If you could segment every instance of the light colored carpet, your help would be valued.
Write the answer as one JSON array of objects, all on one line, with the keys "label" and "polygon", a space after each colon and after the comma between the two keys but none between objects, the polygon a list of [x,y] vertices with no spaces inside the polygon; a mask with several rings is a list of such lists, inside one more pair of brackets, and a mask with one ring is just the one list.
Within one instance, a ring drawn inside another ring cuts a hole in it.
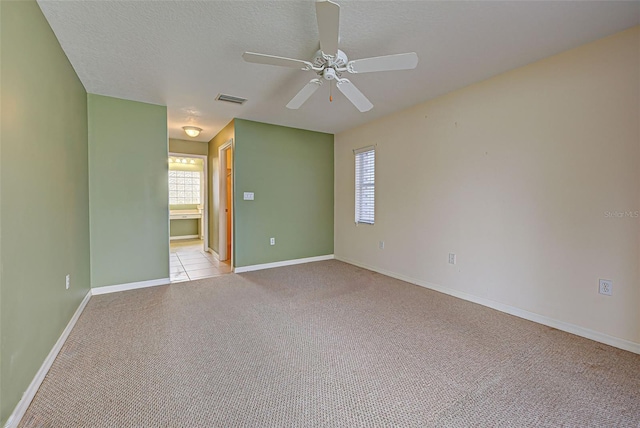
[{"label": "light colored carpet", "polygon": [[22,427],[178,427],[409,426],[424,427],[514,426],[640,427],[640,356],[626,352],[336,261],[327,261],[93,297],[71,334],[22,421]]}]

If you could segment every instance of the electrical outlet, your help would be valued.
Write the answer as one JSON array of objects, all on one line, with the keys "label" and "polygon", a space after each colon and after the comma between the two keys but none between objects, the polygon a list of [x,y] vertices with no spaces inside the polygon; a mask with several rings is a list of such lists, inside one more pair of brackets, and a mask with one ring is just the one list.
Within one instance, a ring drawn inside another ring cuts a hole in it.
[{"label": "electrical outlet", "polygon": [[275,245],[275,238],[273,237],[271,238],[270,239],[270,245],[273,245],[271,246]]},{"label": "electrical outlet", "polygon": [[70,274],[67,274],[66,277],[65,284],[65,288],[68,289],[70,288]]},{"label": "electrical outlet", "polygon": [[448,263],[454,265],[456,264],[456,254],[452,253],[449,253],[449,256]]},{"label": "electrical outlet", "polygon": [[612,294],[612,281],[610,280],[600,279],[599,282],[599,293],[605,295],[611,296]]},{"label": "electrical outlet", "polygon": [[383,241],[379,241],[379,249],[384,249],[385,247],[385,242]]}]

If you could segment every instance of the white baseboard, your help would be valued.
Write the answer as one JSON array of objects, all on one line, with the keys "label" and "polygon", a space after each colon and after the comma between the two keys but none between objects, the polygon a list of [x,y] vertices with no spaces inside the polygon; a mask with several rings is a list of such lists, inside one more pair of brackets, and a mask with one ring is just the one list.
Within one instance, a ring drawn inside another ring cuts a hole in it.
[{"label": "white baseboard", "polygon": [[253,271],[274,268],[294,265],[312,262],[328,260],[334,259],[334,254],[329,255],[318,256],[298,259],[296,259],[262,264],[239,267],[234,267],[234,273],[240,273]]},{"label": "white baseboard", "polygon": [[6,428],[13,428],[17,427],[32,401],[45,377],[70,333],[87,304],[92,295],[90,290],[81,302],[77,309],[59,338],[46,358],[30,384],[7,421],[5,425]]},{"label": "white baseboard", "polygon": [[137,289],[170,284],[170,278],[162,278],[158,279],[136,282],[107,286],[96,287],[91,289],[92,295],[99,295],[123,291],[133,290]]},{"label": "white baseboard", "polygon": [[340,257],[336,257],[337,260],[380,273],[384,275],[417,285],[491,308],[499,311],[554,328],[589,339],[608,345],[635,353],[640,355],[640,344],[569,323],[534,313],[502,303],[435,284],[383,269],[378,268],[359,262]]},{"label": "white baseboard", "polygon": [[196,234],[197,235],[186,235],[172,236],[170,237],[170,241],[176,240],[193,239],[200,238],[200,236]]}]

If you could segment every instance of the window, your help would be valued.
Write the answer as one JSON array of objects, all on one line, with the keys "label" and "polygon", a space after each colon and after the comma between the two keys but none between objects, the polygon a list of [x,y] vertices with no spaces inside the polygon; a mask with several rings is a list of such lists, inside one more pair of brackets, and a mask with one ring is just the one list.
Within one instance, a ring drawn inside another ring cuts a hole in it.
[{"label": "window", "polygon": [[375,148],[370,146],[354,151],[355,157],[355,220],[356,224],[360,223],[369,224],[374,224],[375,210]]},{"label": "window", "polygon": [[197,171],[185,171],[169,170],[169,205],[201,204],[201,172]]}]

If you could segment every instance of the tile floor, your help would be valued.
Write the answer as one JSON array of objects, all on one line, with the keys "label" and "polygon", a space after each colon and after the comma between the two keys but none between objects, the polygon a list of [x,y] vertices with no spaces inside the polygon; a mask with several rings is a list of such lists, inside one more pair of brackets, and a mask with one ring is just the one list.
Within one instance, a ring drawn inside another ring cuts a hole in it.
[{"label": "tile floor", "polygon": [[229,262],[220,262],[210,253],[204,251],[203,240],[181,240],[170,242],[170,281],[173,283],[211,277],[231,273],[231,268]]}]

